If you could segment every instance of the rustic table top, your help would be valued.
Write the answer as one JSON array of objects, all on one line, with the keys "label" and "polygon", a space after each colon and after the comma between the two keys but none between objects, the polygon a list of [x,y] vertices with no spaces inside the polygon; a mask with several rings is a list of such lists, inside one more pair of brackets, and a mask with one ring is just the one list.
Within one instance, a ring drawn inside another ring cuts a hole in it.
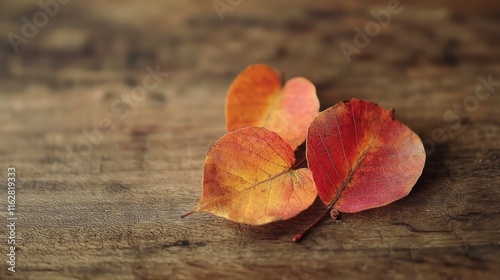
[{"label": "rustic table top", "polygon": [[[149,1],[65,1],[46,6],[8,1],[0,2],[0,32],[5,35],[0,48],[0,180],[3,186],[1,218],[7,225],[15,216],[15,273],[9,272],[9,227],[0,226],[2,265],[0,279],[417,279],[498,279],[500,272],[500,10],[499,1],[412,1],[343,1],[350,3],[269,1]],[[325,209],[318,200],[310,209],[291,220],[258,227],[243,226],[208,214],[197,214],[181,220],[180,215],[196,206],[201,193],[202,164],[209,146],[225,132],[224,101],[227,88],[238,72],[253,63],[266,63],[285,73],[285,77],[305,76],[316,85],[322,109],[354,97],[374,101],[387,108],[395,108],[397,117],[418,133],[426,145],[428,155],[424,173],[408,197],[387,206],[354,214],[342,214],[339,223],[326,219],[298,245],[291,242],[291,238]],[[15,167],[16,207],[12,217],[7,210],[8,167]],[[375,18],[384,12],[392,17],[381,25]]]}]

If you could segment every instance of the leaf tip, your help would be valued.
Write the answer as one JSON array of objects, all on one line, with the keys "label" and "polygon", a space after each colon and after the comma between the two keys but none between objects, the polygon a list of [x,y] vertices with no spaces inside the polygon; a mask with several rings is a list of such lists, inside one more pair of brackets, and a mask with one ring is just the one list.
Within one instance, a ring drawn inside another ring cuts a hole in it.
[{"label": "leaf tip", "polygon": [[390,108],[389,110],[389,114],[393,120],[394,118],[395,120],[395,109],[394,108]]},{"label": "leaf tip", "polygon": [[298,233],[300,234],[296,234],[292,239],[293,242],[296,243],[300,242],[304,235],[304,233]]}]

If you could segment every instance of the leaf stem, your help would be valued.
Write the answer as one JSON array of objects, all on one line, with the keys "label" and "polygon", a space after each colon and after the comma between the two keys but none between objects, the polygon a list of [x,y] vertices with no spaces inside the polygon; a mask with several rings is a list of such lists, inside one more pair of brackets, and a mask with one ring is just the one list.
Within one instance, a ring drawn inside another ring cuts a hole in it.
[{"label": "leaf stem", "polygon": [[336,216],[333,215],[332,211],[334,211],[338,214],[337,210],[333,209],[333,204],[329,206],[328,206],[323,214],[314,221],[314,222],[301,232],[295,235],[292,240],[296,243],[300,241],[304,236],[310,232],[312,228],[313,228],[329,213],[331,213],[332,217],[332,218],[336,219]]},{"label": "leaf stem", "polygon": [[181,215],[181,218],[184,218],[194,213],[194,209],[193,211],[190,211]]},{"label": "leaf stem", "polygon": [[306,157],[303,158],[295,163],[291,168],[291,169],[295,169],[299,167],[300,165],[306,161]]}]

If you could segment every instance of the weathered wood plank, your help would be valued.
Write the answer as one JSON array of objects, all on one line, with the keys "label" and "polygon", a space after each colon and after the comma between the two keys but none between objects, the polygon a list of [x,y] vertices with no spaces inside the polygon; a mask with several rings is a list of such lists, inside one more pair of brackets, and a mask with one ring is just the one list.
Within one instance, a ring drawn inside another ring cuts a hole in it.
[{"label": "weathered wood plank", "polygon": [[[478,77],[500,81],[500,7],[493,1],[402,2],[404,9],[348,63],[339,47],[340,42],[354,43],[354,26],[364,27],[372,18],[369,10],[385,8],[388,1],[350,1],[344,4],[321,1],[291,4],[287,1],[243,2],[220,21],[211,2],[196,1],[143,3],[103,1],[72,2],[60,7],[60,12],[14,55],[8,40],[0,48],[0,180],[4,186],[9,165],[17,169],[17,273],[7,273],[4,261],[0,279],[332,279],[494,279],[500,275],[500,187],[500,86],[496,84],[478,98],[475,92],[481,81]],[[202,213],[181,220],[178,216],[195,206],[200,195],[201,168],[209,145],[224,133],[224,98],[229,83],[247,64],[264,62],[286,72],[287,77],[302,75],[315,82],[323,108],[353,97],[368,99],[396,109],[396,116],[416,131],[424,140],[432,140],[436,129],[443,129],[445,136],[434,137],[435,147],[430,147],[424,174],[408,197],[382,208],[341,216],[341,223],[326,220],[300,244],[291,243],[290,238],[323,210],[321,202],[292,220],[261,227],[247,227]],[[1,2],[0,13],[7,20],[0,24],[1,33],[20,32],[22,16],[31,16],[40,7]],[[158,67],[168,73],[142,100],[130,100],[133,88],[142,85],[148,69]],[[457,121],[442,116],[449,110],[457,110],[462,103],[469,111]],[[0,250],[4,259],[8,248],[5,243]],[[6,227],[0,227],[0,236],[7,236]],[[2,209],[0,219],[6,221],[7,213]]]}]

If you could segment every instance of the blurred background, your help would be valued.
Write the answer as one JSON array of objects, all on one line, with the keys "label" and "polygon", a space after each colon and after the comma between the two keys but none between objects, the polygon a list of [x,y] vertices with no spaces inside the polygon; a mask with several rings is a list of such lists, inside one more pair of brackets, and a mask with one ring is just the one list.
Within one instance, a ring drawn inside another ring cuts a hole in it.
[{"label": "blurred background", "polygon": [[[288,263],[298,262],[315,248],[328,255],[325,244],[297,247],[294,254],[283,256],[282,243],[308,222],[306,218],[271,231],[246,229],[209,216],[200,216],[187,222],[179,220],[179,215],[195,207],[201,192],[201,168],[209,146],[225,132],[224,105],[226,91],[237,74],[250,64],[265,63],[284,73],[285,77],[304,76],[316,85],[322,109],[354,97],[370,100],[396,109],[396,116],[426,140],[428,155],[435,153],[429,160],[421,183],[404,203],[358,216],[360,232],[375,239],[356,236],[356,232],[340,232],[339,242],[350,248],[369,248],[378,242],[377,223],[369,216],[374,214],[379,222],[404,220],[419,228],[441,231],[443,235],[419,238],[414,232],[386,229],[394,247],[412,241],[415,247],[430,248],[416,253],[403,248],[396,253],[411,258],[420,253],[423,258],[448,253],[434,248],[452,248],[448,261],[466,272],[477,262],[488,269],[499,263],[498,252],[474,251],[474,243],[460,243],[446,231],[451,226],[465,237],[462,242],[477,242],[483,246],[497,246],[498,215],[479,216],[473,227],[457,225],[448,218],[470,212],[493,211],[496,188],[492,169],[498,171],[500,78],[500,0],[459,1],[403,0],[306,1],[192,0],[183,1],[73,0],[5,1],[0,3],[0,151],[2,172],[13,163],[22,175],[24,196],[18,203],[24,223],[19,230],[25,240],[19,264],[27,274],[16,274],[21,280],[34,273],[36,279],[55,279],[60,276],[87,275],[79,279],[108,279],[120,272],[126,280],[130,275],[160,279],[174,275],[214,277],[226,275],[214,273],[213,268],[234,270],[262,278],[260,272],[284,274]],[[495,81],[487,99],[473,99],[481,77]],[[467,183],[479,183],[485,192],[467,193]],[[211,238],[221,235],[222,242],[213,246],[205,231],[215,233]],[[270,258],[283,262],[279,268],[264,268]],[[366,262],[369,268],[381,255],[375,249]],[[401,275],[413,271],[412,263],[399,265]],[[237,255],[235,248],[248,248],[251,259]],[[429,273],[441,269],[418,263]],[[434,134],[436,128],[443,129],[447,140]],[[335,264],[325,262],[324,277]],[[341,263],[348,277],[350,272],[348,263]],[[476,253],[487,261],[468,258]],[[425,208],[422,219],[411,220]],[[451,119],[444,116],[450,109],[454,115]],[[480,238],[472,231],[484,229]],[[382,275],[393,268],[377,270]],[[440,276],[454,276],[450,271]],[[397,244],[401,236],[409,237]]]},{"label": "blurred background", "polygon": [[[289,77],[300,75],[305,76],[318,86],[319,96],[336,95],[335,101],[356,97],[371,99],[394,107],[401,98],[412,99],[423,107],[450,106],[454,96],[471,93],[477,75],[498,70],[499,52],[499,19],[500,3],[496,1],[411,1],[401,0],[399,12],[392,15],[388,25],[381,27],[378,35],[369,37],[369,43],[347,58],[340,46],[342,42],[354,46],[355,27],[365,30],[366,23],[376,20],[370,12],[386,11],[390,1],[379,0],[373,1],[271,1],[265,2],[243,1],[111,1],[48,1],[1,1],[0,6],[0,30],[3,38],[0,50],[1,98],[14,98],[20,102],[20,106],[41,106],[46,98],[57,96],[50,106],[55,112],[69,108],[63,103],[92,98],[111,102],[114,98],[140,84],[146,67],[158,67],[172,75],[147,96],[158,106],[169,106],[159,100],[175,100],[177,96],[185,94],[196,96],[207,94],[222,97],[231,80],[250,63],[268,63]],[[457,88],[443,95],[424,100],[442,84]],[[20,92],[26,97],[5,97]],[[38,98],[38,102],[28,102],[32,94]],[[67,93],[78,91],[79,100]],[[204,99],[191,97],[193,104]],[[332,105],[326,100],[322,108]]]}]

